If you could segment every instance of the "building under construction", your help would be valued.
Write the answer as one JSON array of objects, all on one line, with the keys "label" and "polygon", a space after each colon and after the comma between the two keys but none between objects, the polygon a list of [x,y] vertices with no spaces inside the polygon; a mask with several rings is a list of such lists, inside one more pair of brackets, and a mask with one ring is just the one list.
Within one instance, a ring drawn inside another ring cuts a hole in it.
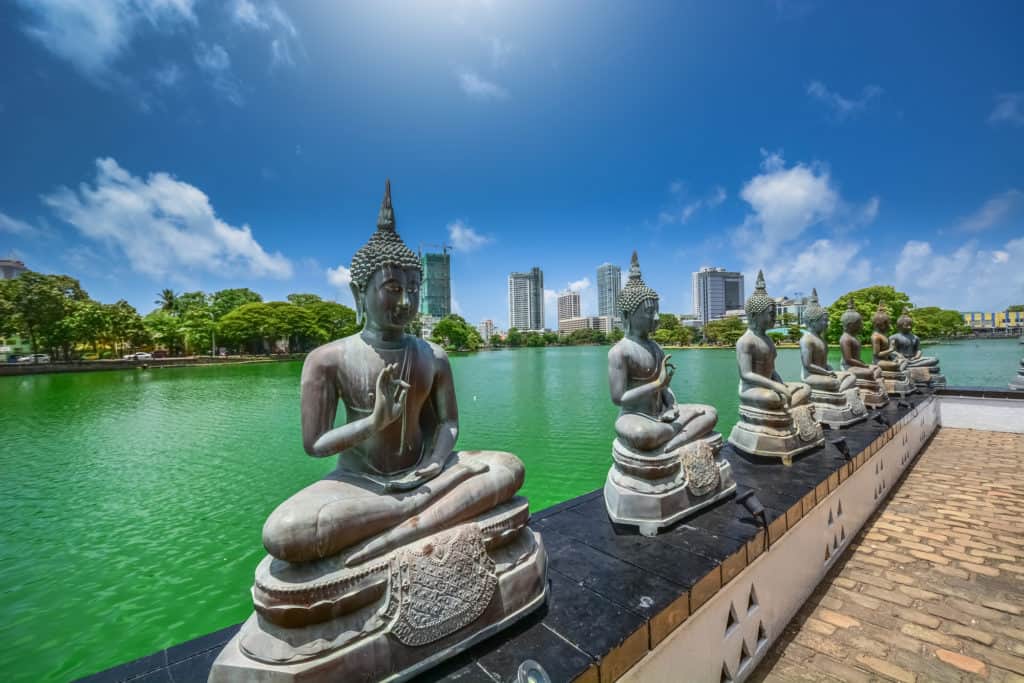
[{"label": "building under construction", "polygon": [[441,253],[429,253],[421,251],[420,255],[423,272],[423,278],[421,286],[420,303],[419,311],[421,315],[430,316],[439,320],[451,313],[451,291],[450,260],[449,247],[441,245]]}]

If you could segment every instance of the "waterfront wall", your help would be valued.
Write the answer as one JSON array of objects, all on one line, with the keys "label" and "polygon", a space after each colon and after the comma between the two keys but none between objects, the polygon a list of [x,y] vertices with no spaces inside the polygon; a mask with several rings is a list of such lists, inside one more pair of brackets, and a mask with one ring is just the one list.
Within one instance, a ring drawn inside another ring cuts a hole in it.
[{"label": "waterfront wall", "polygon": [[272,356],[241,356],[223,357],[201,356],[154,359],[141,361],[135,360],[110,360],[34,363],[18,363],[0,364],[0,377],[60,373],[139,369],[152,369],[209,365],[217,365],[272,362],[298,360],[304,358],[306,354],[283,354]]}]

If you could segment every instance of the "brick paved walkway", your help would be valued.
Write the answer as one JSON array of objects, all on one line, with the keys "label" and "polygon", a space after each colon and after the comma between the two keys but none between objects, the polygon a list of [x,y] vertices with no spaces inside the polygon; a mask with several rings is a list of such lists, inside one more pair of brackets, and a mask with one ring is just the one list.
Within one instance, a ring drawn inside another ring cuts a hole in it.
[{"label": "brick paved walkway", "polygon": [[963,430],[941,429],[896,489],[890,500],[868,521],[844,558],[826,577],[749,680],[768,683],[782,681],[1024,681],[1024,435]]}]

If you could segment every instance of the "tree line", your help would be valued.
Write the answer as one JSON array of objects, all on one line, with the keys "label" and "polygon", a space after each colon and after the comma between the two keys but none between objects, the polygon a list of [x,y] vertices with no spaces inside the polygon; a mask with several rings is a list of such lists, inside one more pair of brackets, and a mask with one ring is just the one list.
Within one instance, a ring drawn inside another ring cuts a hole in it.
[{"label": "tree line", "polygon": [[33,352],[47,352],[54,358],[70,360],[89,352],[96,357],[118,357],[127,352],[156,348],[166,349],[170,354],[215,352],[221,347],[233,353],[303,352],[327,341],[357,332],[356,313],[350,308],[312,294],[289,294],[286,301],[264,302],[260,294],[246,288],[224,289],[210,294],[200,291],[178,293],[165,288],[154,301],[156,308],[144,316],[123,299],[109,305],[92,299],[77,280],[67,275],[44,274],[28,271],[13,279],[0,281],[0,337],[17,336],[27,341]]}]

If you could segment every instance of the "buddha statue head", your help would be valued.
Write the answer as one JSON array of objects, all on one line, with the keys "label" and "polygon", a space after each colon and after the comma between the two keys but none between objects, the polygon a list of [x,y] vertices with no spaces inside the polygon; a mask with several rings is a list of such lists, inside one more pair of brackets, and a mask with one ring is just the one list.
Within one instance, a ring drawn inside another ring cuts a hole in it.
[{"label": "buddha statue head", "polygon": [[853,298],[848,299],[848,307],[841,317],[840,321],[845,333],[856,336],[861,332],[863,324],[863,319],[861,315],[854,306]]},{"label": "buddha statue head", "polygon": [[908,309],[904,308],[902,314],[898,319],[896,324],[899,332],[905,334],[910,334],[913,326],[913,320],[909,314]]},{"label": "buddha statue head", "polygon": [[812,289],[812,293],[804,310],[804,320],[810,330],[811,330],[820,337],[828,325],[829,319],[829,311],[820,305],[816,289]]},{"label": "buddha statue head", "polygon": [[365,244],[354,255],[351,262],[351,288],[356,307],[357,320],[367,319],[367,326],[394,333],[403,330],[416,314],[419,303],[419,291],[422,274],[420,259],[402,240],[396,230],[394,213],[391,200],[390,183],[388,179],[378,218],[376,231]]},{"label": "buddha statue head", "polygon": [[751,329],[762,333],[774,326],[776,321],[776,309],[775,302],[767,293],[763,272],[759,269],[754,292],[745,303],[745,308],[748,318],[748,325]]},{"label": "buddha statue head", "polygon": [[627,336],[638,338],[647,338],[656,328],[658,323],[659,301],[659,295],[643,281],[638,260],[638,253],[634,250],[627,282],[620,295],[619,307]]},{"label": "buddha statue head", "polygon": [[883,302],[879,302],[875,313],[872,319],[872,322],[875,330],[883,334],[887,333],[891,325],[891,318]]}]

